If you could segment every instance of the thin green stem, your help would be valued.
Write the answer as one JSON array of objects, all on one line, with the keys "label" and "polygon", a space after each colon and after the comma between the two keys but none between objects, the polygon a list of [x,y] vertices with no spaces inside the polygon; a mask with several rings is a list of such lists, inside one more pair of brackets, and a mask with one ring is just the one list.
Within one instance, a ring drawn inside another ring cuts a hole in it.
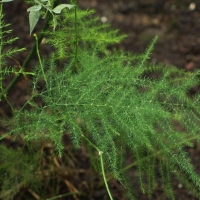
[{"label": "thin green stem", "polygon": [[[186,143],[187,142],[195,140],[199,138],[199,136],[192,136],[194,137],[183,139],[185,140],[180,141],[180,142],[173,145],[168,148],[173,149],[177,147],[178,146],[180,146]],[[151,154],[148,156],[144,158],[140,159],[140,162],[144,162],[142,161],[149,159],[153,157],[159,156],[162,152],[162,150],[156,152],[152,154]],[[134,162],[130,164],[125,167],[121,170],[122,172],[126,171],[131,168],[137,165],[138,162]]]},{"label": "thin green stem", "polygon": [[[150,155],[140,159],[140,161],[137,161],[133,162],[122,169],[119,171],[124,172],[128,170],[133,167],[137,166],[138,162],[143,162],[148,159],[151,159],[153,157],[158,157],[162,152],[162,150],[160,150],[156,152],[154,150],[154,153],[150,154]],[[193,141],[199,138],[199,136],[192,136],[191,138],[187,138],[181,141],[180,142],[173,145],[169,146],[170,149],[172,149],[180,145],[180,146],[185,143],[191,141]],[[112,174],[109,174],[111,175],[107,178],[107,182],[108,182],[114,178]],[[99,183],[98,187],[100,187],[104,184],[102,183],[103,182]]]},{"label": "thin green stem", "polygon": [[3,80],[3,78],[2,71],[3,73],[2,64],[2,44],[3,46],[2,42],[3,38],[2,40],[2,20],[3,16],[2,11],[2,3],[0,6],[0,25],[1,23],[0,32],[0,39],[1,37],[0,46],[0,87],[1,91],[3,88],[2,84]]},{"label": "thin green stem", "polygon": [[104,166],[103,155],[102,157],[103,152],[99,151],[100,160],[102,173],[104,181],[106,188],[106,189],[111,200],[113,200],[110,190],[108,186],[105,173]]},{"label": "thin green stem", "polygon": [[92,146],[98,151],[100,157],[100,161],[101,169],[102,173],[105,186],[108,194],[110,198],[110,200],[113,200],[109,187],[107,183],[105,172],[104,166],[103,155],[102,156],[103,152],[99,150],[97,146],[92,143],[88,138],[83,135],[81,136]]},{"label": "thin green stem", "polygon": [[[22,63],[22,68],[20,69],[24,71],[28,66],[32,58],[36,51],[36,42],[30,51],[23,64]],[[4,92],[3,97],[4,95],[5,94],[9,93],[9,92],[14,86],[21,76],[23,74],[19,74],[19,75],[14,77],[7,87],[5,88]],[[43,28],[43,32],[45,29],[46,31],[49,26],[49,21],[48,18]],[[40,44],[44,36],[42,33],[41,33],[39,37],[38,38],[38,45]]]},{"label": "thin green stem", "polygon": [[[49,22],[51,17],[51,13],[49,12],[48,11],[46,21],[41,31],[41,33],[38,38],[38,47],[41,42],[44,36],[43,32],[47,30],[49,28],[50,24]],[[36,43],[35,43],[22,65],[22,70],[25,70],[28,66],[32,58],[36,51]],[[13,87],[19,79],[21,77],[21,73],[19,76],[15,76],[13,79],[5,89],[3,94],[2,93],[1,97],[4,96],[2,97],[6,96],[4,94],[7,94]],[[54,3],[54,6],[58,4],[56,3],[60,0],[56,0]]]},{"label": "thin green stem", "polygon": [[12,111],[13,113],[14,111],[14,109],[11,104],[8,100],[6,95],[6,93],[4,97],[6,101],[10,107]]},{"label": "thin green stem", "polygon": [[78,48],[78,32],[77,17],[77,8],[75,5],[75,52],[74,63],[74,67],[72,71],[75,73],[76,73],[78,69],[77,68],[77,62]]},{"label": "thin green stem", "polygon": [[93,144],[89,139],[82,134],[82,136],[93,148],[94,146],[94,150],[95,148],[98,152],[102,152],[98,149],[98,147]]},{"label": "thin green stem", "polygon": [[36,51],[40,65],[44,80],[45,80],[45,81],[47,85],[47,79],[45,74],[43,65],[41,59],[39,51],[38,40],[38,38],[36,34],[34,34],[34,36],[36,40]]}]

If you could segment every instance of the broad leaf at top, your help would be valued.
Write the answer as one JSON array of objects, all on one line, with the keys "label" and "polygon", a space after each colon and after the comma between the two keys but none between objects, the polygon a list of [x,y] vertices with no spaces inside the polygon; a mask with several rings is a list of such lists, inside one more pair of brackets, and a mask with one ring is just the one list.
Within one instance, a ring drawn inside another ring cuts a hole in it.
[{"label": "broad leaf at top", "polygon": [[37,23],[40,16],[40,14],[39,10],[37,11],[31,11],[29,14],[29,19],[30,33],[31,34]]},{"label": "broad leaf at top", "polygon": [[37,6],[33,6],[27,9],[27,12],[31,11],[29,12],[34,11],[39,11],[40,10],[42,6],[40,5],[35,5]]},{"label": "broad leaf at top", "polygon": [[0,1],[0,3],[9,2],[14,1],[12,0],[4,0]]},{"label": "broad leaf at top", "polygon": [[62,9],[66,8],[66,7],[70,9],[74,7],[76,5],[66,4],[61,4],[57,6],[52,10],[52,11],[57,14],[61,13]]}]

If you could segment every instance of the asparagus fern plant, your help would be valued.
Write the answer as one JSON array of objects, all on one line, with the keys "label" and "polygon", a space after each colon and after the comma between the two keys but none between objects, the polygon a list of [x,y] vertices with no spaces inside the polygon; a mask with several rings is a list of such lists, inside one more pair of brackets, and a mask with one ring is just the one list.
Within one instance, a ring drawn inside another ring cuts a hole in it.
[{"label": "asparagus fern plant", "polygon": [[[92,17],[93,11],[86,11],[80,10],[75,6],[71,6],[72,10],[64,9],[58,16],[53,14],[53,20],[52,24],[55,29],[53,33],[51,28],[41,31],[46,40],[52,47],[52,53],[47,57],[40,56],[38,38],[35,34],[36,44],[33,50],[37,53],[39,61],[32,69],[31,73],[25,72],[25,67],[18,72],[32,75],[30,84],[31,92],[30,97],[20,110],[15,109],[7,99],[8,90],[1,85],[1,97],[6,99],[13,111],[11,119],[1,119],[8,132],[1,135],[1,139],[10,136],[14,139],[20,139],[28,149],[28,153],[23,153],[23,147],[16,151],[1,145],[1,165],[0,170],[3,175],[1,179],[1,198],[8,199],[15,195],[22,186],[31,187],[41,186],[35,183],[36,180],[40,182],[41,177],[37,175],[37,179],[33,175],[38,169],[38,159],[42,156],[38,150],[37,144],[47,141],[51,141],[58,155],[62,158],[64,145],[62,138],[64,133],[69,134],[75,148],[80,148],[85,145],[95,169],[102,174],[109,198],[113,199],[108,183],[108,173],[112,174],[126,189],[128,199],[136,199],[134,188],[126,174],[131,167],[137,167],[138,183],[143,193],[151,197],[156,185],[157,178],[160,178],[167,197],[175,200],[172,184],[172,176],[174,176],[184,184],[198,199],[200,195],[200,177],[195,171],[184,148],[193,146],[193,142],[200,140],[199,129],[200,120],[199,97],[198,93],[193,99],[188,96],[188,90],[198,84],[199,69],[193,73],[188,73],[171,66],[166,67],[161,64],[151,64],[148,60],[158,37],[154,38],[145,52],[138,56],[116,50],[108,50],[108,46],[121,41],[125,36],[118,35],[117,31],[110,30],[108,26],[99,22],[97,18]],[[4,65],[2,59],[12,53],[19,52],[23,49],[10,50],[7,54],[3,50],[5,42],[4,37],[8,32],[2,30],[6,25],[1,21],[1,49],[0,53],[1,71],[1,82],[9,70]],[[132,154],[134,161],[131,165],[125,166],[126,154]],[[147,75],[153,70],[160,73],[155,79]],[[41,79],[45,81],[42,90],[38,90],[38,83]],[[23,157],[19,164],[17,157]],[[31,12],[35,12],[36,7],[33,6]],[[36,100],[38,99],[43,102],[39,105]],[[48,7],[47,12],[54,11]],[[56,17],[56,28],[54,22]],[[47,22],[51,24],[50,18]],[[45,2],[41,1],[40,5]],[[15,74],[19,73],[10,71]]]}]

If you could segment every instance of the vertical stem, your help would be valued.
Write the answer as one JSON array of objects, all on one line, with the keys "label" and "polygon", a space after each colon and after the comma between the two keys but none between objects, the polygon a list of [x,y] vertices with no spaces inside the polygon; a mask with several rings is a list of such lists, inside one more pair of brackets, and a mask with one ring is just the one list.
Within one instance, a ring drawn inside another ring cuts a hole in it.
[{"label": "vertical stem", "polygon": [[[40,44],[44,36],[44,34],[42,32],[48,30],[50,24],[49,22],[51,17],[51,13],[48,12],[47,15],[45,24],[40,32],[41,32],[40,34],[38,38],[38,45]],[[30,51],[28,55],[24,61],[22,65],[22,68],[23,70],[26,69],[32,58],[36,51],[36,44],[34,44],[34,45]],[[0,97],[0,98],[6,94],[10,91],[21,76],[21,74],[19,74],[19,75],[13,78],[13,79],[5,89],[4,93]],[[53,8],[54,7],[59,3],[59,0],[55,0]]]},{"label": "vertical stem", "polygon": [[98,151],[100,158],[101,171],[102,171],[103,178],[107,192],[110,198],[110,200],[113,200],[109,187],[107,183],[105,172],[104,166],[103,155],[102,157],[103,152],[99,150],[97,146],[92,143],[88,138],[83,135],[81,136],[92,146]]},{"label": "vertical stem", "polygon": [[7,94],[3,88],[3,65],[4,55],[2,51],[4,44],[4,39],[3,41],[4,35],[2,28],[6,26],[4,26],[3,17],[4,16],[3,13],[3,7],[1,2],[0,7],[0,100],[3,98],[1,97],[5,98],[6,101],[12,110],[13,112],[14,110],[12,106],[8,100],[6,96]]},{"label": "vertical stem", "polygon": [[103,177],[107,192],[110,198],[110,200],[113,200],[110,190],[107,183],[105,172],[104,168],[103,155],[102,157],[103,152],[99,151],[100,160],[102,173]]},{"label": "vertical stem", "polygon": [[2,40],[3,40],[2,37],[3,36],[2,31],[2,20],[3,16],[2,11],[2,4],[0,4],[0,88],[2,93],[3,91],[2,92],[3,86],[2,85],[3,79],[2,81],[3,77],[2,72],[3,72],[2,65],[2,45],[3,47]]},{"label": "vertical stem", "polygon": [[36,34],[34,34],[34,36],[36,40],[36,51],[40,65],[43,76],[44,79],[46,84],[47,84],[47,82],[46,75],[45,75],[43,66],[40,55],[39,50],[38,42],[38,38]]},{"label": "vertical stem", "polygon": [[78,34],[77,19],[77,6],[75,6],[75,53],[74,62],[74,66],[72,71],[75,73],[77,72],[77,62],[78,48]]}]

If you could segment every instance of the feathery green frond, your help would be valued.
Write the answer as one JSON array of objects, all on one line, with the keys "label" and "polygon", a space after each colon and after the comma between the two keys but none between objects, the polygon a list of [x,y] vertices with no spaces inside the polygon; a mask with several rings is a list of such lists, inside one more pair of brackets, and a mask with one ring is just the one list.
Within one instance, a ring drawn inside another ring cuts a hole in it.
[{"label": "feathery green frond", "polygon": [[[146,67],[142,64],[149,55],[145,55],[142,61],[138,63],[139,68],[145,68],[139,71],[137,65],[133,66],[129,61],[133,58],[116,52],[107,57],[99,57],[98,52],[84,50],[78,54],[78,60],[81,67],[77,74],[72,75],[71,70],[71,66],[74,62],[66,64],[63,70],[55,72],[55,63],[49,63],[47,67],[48,71],[47,77],[48,83],[45,90],[40,94],[45,103],[45,108],[34,112],[21,112],[21,115],[17,114],[15,117],[16,124],[11,133],[19,132],[23,132],[26,140],[35,140],[40,138],[52,140],[59,153],[62,149],[62,142],[61,144],[62,133],[66,131],[70,132],[73,143],[75,147],[80,147],[82,142],[84,142],[83,136],[87,138],[102,152],[107,165],[107,169],[114,174],[115,178],[123,182],[120,171],[122,167],[122,163],[120,163],[120,157],[125,155],[118,149],[129,149],[133,154],[136,159],[140,185],[143,192],[151,194],[154,188],[155,170],[155,161],[160,159],[160,169],[163,174],[163,184],[169,183],[165,188],[168,196],[173,197],[170,181],[171,172],[175,168],[188,176],[197,188],[200,183],[199,175],[196,174],[187,156],[183,150],[184,147],[190,145],[193,140],[200,139],[198,128],[200,122],[198,113],[198,97],[195,102],[190,100],[185,92],[187,88],[192,86],[197,83],[196,75],[188,76],[183,73],[183,79],[178,81],[174,81],[170,79],[170,71],[164,74],[158,79],[154,80],[143,77]],[[144,169],[145,163],[149,160],[149,168]],[[148,183],[147,187],[143,185],[147,178]],[[152,48],[151,44],[147,52],[149,54]],[[176,127],[176,122],[178,122],[181,130]],[[171,70],[172,75],[175,72]]]},{"label": "feathery green frond", "polygon": [[[193,189],[194,195],[199,196],[200,192],[200,179],[184,149],[191,146],[195,140],[200,142],[199,126],[200,122],[199,93],[193,99],[187,95],[188,89],[198,84],[199,71],[192,73],[187,73],[172,67],[164,67],[160,64],[149,64],[148,60],[158,37],[154,38],[144,54],[137,56],[116,51],[107,52],[107,47],[122,40],[125,36],[119,36],[117,31],[110,31],[108,24],[101,24],[97,18],[92,18],[93,11],[81,11],[75,9],[75,13],[67,10],[63,10],[55,32],[45,31],[44,34],[48,41],[57,51],[41,61],[39,51],[37,51],[40,63],[39,67],[33,69],[32,89],[31,96],[20,110],[13,112],[13,118],[9,120],[1,120],[8,129],[14,139],[23,136],[23,140],[28,144],[32,142],[40,143],[47,140],[53,143],[56,151],[62,156],[64,146],[62,142],[63,133],[69,133],[74,147],[81,148],[84,143],[96,168],[102,173],[110,199],[112,199],[106,180],[105,172],[109,172],[128,190],[127,195],[131,199],[135,199],[131,183],[125,175],[127,169],[131,166],[137,167],[138,182],[143,193],[151,197],[154,189],[157,176],[155,172],[158,168],[163,188],[169,198],[174,199],[172,184],[172,175],[182,180],[188,187]],[[3,54],[3,47],[16,39],[4,40],[4,35],[9,32],[2,32],[3,24],[1,15],[0,26],[0,62],[1,70],[5,56],[9,57],[14,53],[22,51],[17,49],[11,49]],[[134,162],[129,167],[125,166],[126,152],[133,155]],[[45,79],[45,84],[41,91],[37,91],[37,84],[41,79]],[[16,75],[15,69],[9,68],[2,71],[0,80],[3,81],[3,76],[13,70]],[[26,181],[23,176],[17,176],[16,182]],[[148,73],[152,71],[157,71],[159,76],[153,77]],[[8,178],[8,183],[2,182],[4,188],[12,182],[12,178]],[[39,106],[35,101],[36,97],[41,100],[43,106]],[[25,110],[25,105],[32,105],[29,110]],[[29,159],[24,158],[23,162],[29,164]],[[57,65],[61,59],[62,67]],[[18,157],[20,153],[12,154]]]},{"label": "feathery green frond", "polygon": [[0,198],[5,200],[9,200],[12,199],[15,194],[19,191],[22,186],[26,187],[32,185],[33,188],[39,187],[40,184],[39,177],[37,177],[35,173],[37,169],[38,160],[38,156],[34,151],[34,154],[27,151],[25,154],[19,147],[16,151],[16,149],[9,148],[1,144],[0,149],[0,164],[1,162],[0,168],[1,178],[0,185],[1,189]]},{"label": "feathery green frond", "polygon": [[10,24],[5,24],[3,20],[4,14],[3,16],[2,7],[2,3],[0,6],[0,92],[1,90],[0,95],[3,96],[1,95],[5,96],[7,94],[4,94],[3,81],[4,77],[5,79],[5,74],[9,73],[8,72],[8,71],[5,67],[5,59],[8,58],[12,57],[15,54],[21,52],[25,50],[25,48],[10,48],[7,50],[5,50],[5,48],[6,46],[11,44],[17,40],[19,38],[10,38],[6,39],[8,36],[12,31],[10,30],[6,30],[9,25]]},{"label": "feathery green frond", "polygon": [[[44,33],[46,38],[47,43],[51,44],[56,50],[58,59],[66,59],[69,57],[74,56],[75,52],[76,45],[77,41],[81,47],[84,48],[94,46],[94,48],[99,48],[103,53],[109,45],[118,43],[127,36],[118,34],[118,30],[114,30],[110,29],[109,24],[105,24],[101,23],[99,19],[93,16],[94,10],[87,10],[83,11],[78,9],[77,13],[77,18],[74,17],[74,12],[71,10],[63,10],[60,21],[58,19],[58,27],[56,31],[51,33],[48,31]],[[76,32],[76,25],[78,29]]]}]

